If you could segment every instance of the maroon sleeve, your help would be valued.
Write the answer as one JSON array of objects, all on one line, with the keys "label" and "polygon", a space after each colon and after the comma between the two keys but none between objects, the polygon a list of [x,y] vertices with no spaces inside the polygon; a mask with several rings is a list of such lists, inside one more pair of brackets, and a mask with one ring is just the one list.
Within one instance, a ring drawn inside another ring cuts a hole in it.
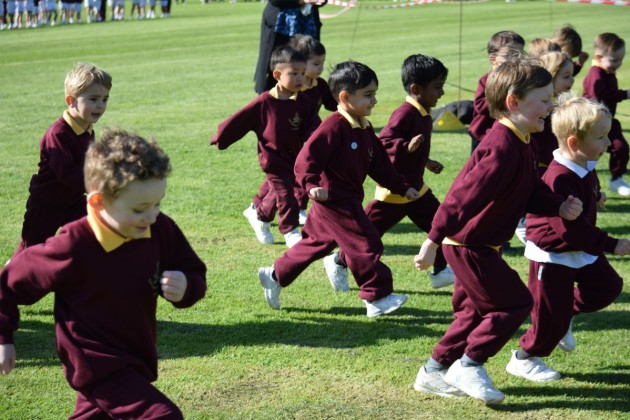
[{"label": "maroon sleeve", "polygon": [[261,119],[261,100],[263,95],[268,95],[268,92],[264,92],[243,108],[231,116],[220,124],[219,124],[217,133],[211,138],[210,145],[216,145],[218,149],[222,150],[227,148],[245,136],[249,131],[253,131]]},{"label": "maroon sleeve", "polygon": [[298,155],[296,160],[294,169],[297,181],[308,193],[312,188],[321,187],[321,175],[328,162],[331,155],[335,153],[343,136],[342,132],[342,125],[336,124],[330,124],[332,118],[330,117],[320,125],[319,129],[314,132],[308,140]]},{"label": "maroon sleeve", "polygon": [[[618,241],[618,240],[611,237],[604,231],[596,227],[594,223],[590,221],[584,212],[578,218],[573,221],[568,221],[557,215],[548,218],[548,222],[552,230],[565,242],[573,249],[578,249],[593,255],[599,255],[605,252],[613,253]],[[580,198],[586,203],[586,199],[582,196],[582,190],[579,184],[575,182],[578,178],[574,176],[566,175],[560,175],[553,179],[550,186],[553,191],[563,197],[567,197],[570,195]]]},{"label": "maroon sleeve", "polygon": [[326,109],[333,112],[337,110],[338,104],[333,95],[327,82],[322,78],[318,78],[318,88],[321,84],[320,90],[322,103]]},{"label": "maroon sleeve", "polygon": [[182,300],[178,302],[171,302],[175,307],[182,308],[189,307],[204,297],[207,289],[206,282],[206,266],[199,258],[190,245],[188,241],[176,223],[166,215],[161,215],[169,222],[163,224],[164,228],[154,230],[162,235],[161,240],[163,249],[161,254],[166,257],[166,261],[161,262],[161,270],[171,270],[183,272],[187,280],[187,286],[185,294]]},{"label": "maroon sleeve", "polygon": [[415,125],[412,119],[406,118],[404,112],[402,116],[398,108],[391,116],[387,124],[379,134],[379,139],[387,151],[391,161],[394,162],[397,158],[408,154],[408,148],[411,138],[408,138],[408,133],[411,133]]},{"label": "maroon sleeve", "polygon": [[395,193],[404,196],[410,186],[405,180],[405,178],[398,173],[391,161],[385,148],[381,142],[376,136],[371,127],[366,129],[371,131],[373,139],[373,155],[368,174],[374,180],[379,184],[389,189]]}]

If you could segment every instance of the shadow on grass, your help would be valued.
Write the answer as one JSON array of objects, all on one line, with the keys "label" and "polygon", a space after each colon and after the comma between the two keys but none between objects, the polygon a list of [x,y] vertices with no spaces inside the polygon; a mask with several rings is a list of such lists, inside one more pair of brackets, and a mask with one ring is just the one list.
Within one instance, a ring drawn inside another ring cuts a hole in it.
[{"label": "shadow on grass", "polygon": [[606,371],[591,374],[573,375],[565,376],[589,384],[597,383],[598,387],[590,386],[564,387],[559,386],[549,387],[506,387],[502,389],[508,396],[512,395],[524,398],[542,396],[534,402],[519,404],[505,404],[492,407],[497,411],[506,412],[520,412],[535,411],[543,409],[556,409],[585,410],[589,412],[600,411],[611,416],[613,412],[630,413],[630,402],[628,398],[630,378],[630,366],[612,366]]}]

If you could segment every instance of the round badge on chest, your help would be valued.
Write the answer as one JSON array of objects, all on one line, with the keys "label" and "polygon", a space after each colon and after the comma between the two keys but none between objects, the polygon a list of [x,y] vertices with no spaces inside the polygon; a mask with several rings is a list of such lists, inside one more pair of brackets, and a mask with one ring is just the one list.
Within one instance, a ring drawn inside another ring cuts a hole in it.
[{"label": "round badge on chest", "polygon": [[358,147],[358,146],[357,142],[352,142],[351,144],[351,148],[352,150],[356,150]]}]

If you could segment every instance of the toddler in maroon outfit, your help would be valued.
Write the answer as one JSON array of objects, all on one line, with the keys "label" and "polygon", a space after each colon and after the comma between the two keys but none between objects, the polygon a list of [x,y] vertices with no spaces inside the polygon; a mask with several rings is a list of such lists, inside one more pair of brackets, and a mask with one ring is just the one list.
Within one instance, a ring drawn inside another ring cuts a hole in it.
[{"label": "toddler in maroon outfit", "polygon": [[[417,53],[406,58],[402,67],[402,83],[407,95],[405,102],[393,112],[386,126],[381,130],[379,137],[397,171],[404,176],[411,186],[419,191],[420,197],[416,200],[410,200],[403,196],[393,193],[379,184],[376,188],[375,199],[369,202],[365,210],[368,217],[372,222],[381,236],[407,216],[419,228],[426,233],[430,230],[432,220],[440,203],[424,180],[425,168],[436,174],[441,173],[443,166],[437,161],[430,159],[431,136],[433,123],[430,111],[444,93],[443,89],[449,70],[437,59]],[[341,284],[341,290],[347,289],[347,271],[344,250],[338,252],[324,258],[324,265],[331,284]],[[438,248],[434,265],[434,272],[429,274],[433,288],[439,288],[454,284],[454,274],[448,266],[440,248]]]},{"label": "toddler in maroon outfit", "polygon": [[259,242],[269,245],[275,241],[270,229],[270,223],[278,212],[279,219],[278,228],[283,235],[287,246],[291,247],[302,238],[298,229],[300,209],[294,191],[295,176],[293,170],[296,157],[308,137],[321,122],[312,101],[301,92],[304,85],[306,66],[306,58],[293,48],[287,46],[276,49],[272,54],[271,63],[274,78],[279,82],[274,88],[261,94],[239,111],[220,124],[217,132],[212,138],[210,143],[223,150],[243,137],[252,130],[258,138],[258,154],[260,165],[265,175],[265,180],[253,202],[243,213],[252,227]]},{"label": "toddler in maroon outfit", "polygon": [[630,158],[630,148],[624,136],[620,122],[615,116],[618,103],[630,98],[630,89],[626,90],[619,89],[616,73],[617,69],[621,67],[625,53],[625,41],[614,33],[604,33],[597,36],[594,43],[594,57],[593,64],[583,82],[583,96],[604,103],[613,115],[612,124],[609,134],[611,144],[608,149],[610,153],[609,166],[611,177],[608,189],[622,196],[630,196],[630,186],[625,181],[623,177],[627,171]]},{"label": "toddler in maroon outfit", "polygon": [[611,143],[607,135],[610,129],[612,117],[609,111],[603,104],[584,98],[574,98],[561,103],[552,114],[552,127],[560,146],[554,153],[554,158],[542,179],[555,192],[564,196],[572,195],[583,202],[583,214],[574,221],[569,222],[557,216],[551,217],[532,213],[527,215],[527,240],[525,255],[530,261],[528,286],[535,302],[531,313],[532,324],[520,340],[521,349],[512,351],[512,357],[506,368],[509,373],[534,381],[546,381],[560,379],[560,374],[546,365],[540,358],[550,355],[556,346],[565,351],[571,351],[576,347],[571,327],[572,318],[578,314],[598,311],[611,304],[621,293],[623,281],[610,265],[604,254],[627,255],[630,251],[630,241],[626,239],[616,239],[596,227],[596,205],[604,206],[605,196],[600,190],[598,178],[593,168]]},{"label": "toddler in maroon outfit", "polygon": [[105,130],[102,139],[92,144],[87,153],[85,167],[85,182],[88,192],[88,215],[63,227],[60,234],[41,244],[30,247],[15,256],[0,273],[0,373],[8,375],[15,366],[16,354],[13,339],[20,317],[18,305],[31,305],[51,292],[55,293],[54,313],[58,353],[67,381],[77,391],[76,408],[70,419],[115,418],[152,419],[182,419],[183,415],[177,406],[150,383],[157,379],[156,312],[158,297],[162,297],[178,308],[190,307],[204,296],[206,268],[172,219],[160,212],[160,203],[165,194],[167,176],[170,171],[169,159],[155,143],[121,130]]},{"label": "toddler in maroon outfit", "polygon": [[105,71],[91,64],[81,62],[67,74],[65,81],[65,101],[67,108],[62,115],[48,130],[40,142],[40,157],[38,173],[31,177],[20,243],[15,254],[30,246],[41,243],[55,235],[58,229],[65,224],[85,216],[86,212],[86,205],[83,169],[86,150],[94,138],[93,124],[99,121],[106,109],[112,82],[111,76]]},{"label": "toddler in maroon outfit", "polygon": [[296,161],[295,170],[297,181],[307,191],[314,202],[302,232],[304,238],[274,262],[273,266],[259,268],[259,277],[268,304],[277,310],[280,306],[279,296],[281,289],[290,285],[311,263],[328,255],[337,245],[345,250],[348,265],[360,289],[359,295],[365,302],[368,318],[393,312],[405,303],[407,296],[393,294],[393,283],[391,271],[381,260],[383,245],[378,232],[363,210],[362,203],[364,197],[363,184],[367,175],[395,193],[413,200],[418,198],[418,193],[394,168],[383,145],[377,138],[371,125],[367,119],[376,103],[378,80],[372,69],[360,63],[348,61],[338,64],[332,72],[329,79],[331,90],[339,103],[338,111],[330,115],[311,136],[300,152]]},{"label": "toddler in maroon outfit", "polygon": [[526,319],[532,307],[531,294],[518,275],[503,259],[501,246],[511,237],[520,217],[527,212],[573,220],[581,214],[582,206],[580,200],[572,196],[564,197],[554,194],[541,180],[536,171],[529,133],[542,131],[545,117],[553,110],[553,96],[552,75],[545,69],[526,61],[509,60],[491,72],[486,87],[486,96],[492,115],[497,119],[455,179],[433,219],[432,227],[415,260],[417,269],[426,269],[434,263],[436,249],[441,243],[445,258],[454,271],[456,279],[452,300],[455,319],[435,348],[427,364],[420,369],[414,386],[416,390],[443,396],[467,395],[490,404],[503,402],[504,394],[495,388],[483,365],[503,347]]}]

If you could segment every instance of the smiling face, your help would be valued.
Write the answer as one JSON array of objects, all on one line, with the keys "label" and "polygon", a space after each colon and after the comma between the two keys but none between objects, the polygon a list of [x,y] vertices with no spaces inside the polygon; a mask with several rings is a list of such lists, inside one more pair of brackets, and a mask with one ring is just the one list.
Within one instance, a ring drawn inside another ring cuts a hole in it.
[{"label": "smiling face", "polygon": [[367,86],[357,90],[353,93],[349,93],[343,90],[340,95],[340,104],[342,108],[352,116],[356,118],[365,117],[371,115],[371,110],[377,104],[376,95],[378,87],[375,81],[371,81]]},{"label": "smiling face", "polygon": [[307,66],[305,62],[293,62],[286,65],[280,66],[273,71],[273,76],[278,82],[279,90],[289,93],[295,93],[300,91],[304,85],[306,68]]},{"label": "smiling face", "polygon": [[570,90],[573,85],[574,81],[573,73],[574,67],[571,61],[567,60],[563,66],[559,69],[553,80],[554,95],[556,96],[562,93]]},{"label": "smiling face", "polygon": [[95,123],[99,120],[106,110],[109,97],[109,89],[99,84],[94,84],[76,97],[66,96],[66,102],[68,106],[68,112],[72,117],[83,129],[87,129],[89,125]]},{"label": "smiling face", "polygon": [[421,86],[417,85],[417,91],[418,101],[426,110],[430,110],[431,108],[435,107],[439,99],[443,96],[444,92],[444,86],[446,79],[444,78],[437,78],[439,79],[434,79],[425,86]]},{"label": "smiling face", "polygon": [[307,61],[306,73],[305,74],[307,78],[312,79],[316,79],[320,76],[323,71],[325,60],[325,54],[323,55],[311,55]]},{"label": "smiling face", "polygon": [[134,239],[142,238],[156,219],[160,211],[160,203],[166,192],[166,179],[132,180],[119,194],[116,198],[103,197],[102,204],[98,213],[102,221],[113,230],[125,238]]},{"label": "smiling face", "polygon": [[509,118],[521,132],[527,134],[535,132],[541,132],[544,128],[544,122],[546,117],[550,114],[553,109],[552,99],[553,97],[553,87],[551,83],[543,87],[531,89],[522,99],[516,98],[512,95],[508,97]]},{"label": "smiling face", "polygon": [[587,161],[597,161],[604,154],[611,143],[608,137],[608,133],[611,127],[611,118],[604,116],[606,117],[599,118],[591,128],[585,138],[576,142],[576,155],[577,163],[585,166]]},{"label": "smiling face", "polygon": [[617,69],[621,67],[625,53],[625,46],[613,51],[602,54],[596,54],[595,57],[599,63],[601,67],[609,73],[615,73]]}]

